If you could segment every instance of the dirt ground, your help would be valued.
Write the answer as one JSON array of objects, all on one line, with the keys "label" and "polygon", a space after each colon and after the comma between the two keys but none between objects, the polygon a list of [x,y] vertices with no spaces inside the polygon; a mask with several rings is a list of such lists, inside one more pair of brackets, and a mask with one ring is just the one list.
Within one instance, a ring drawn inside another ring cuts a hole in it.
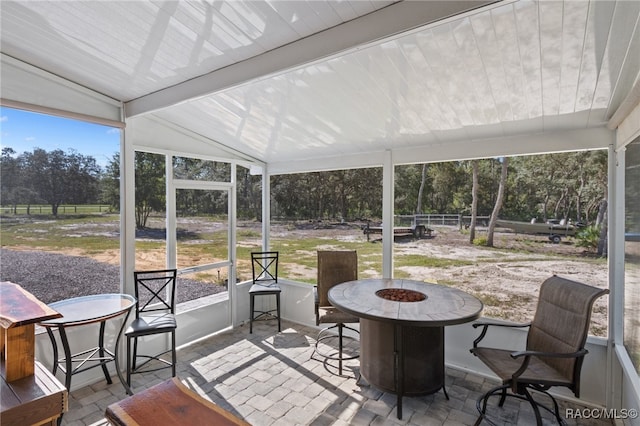
[{"label": "dirt ground", "polygon": [[[479,297],[485,304],[484,315],[519,322],[528,322],[533,316],[540,285],[544,279],[555,274],[598,287],[607,287],[608,273],[606,259],[599,259],[575,245],[575,241],[569,237],[558,244],[553,244],[544,236],[521,235],[505,230],[495,233],[494,248],[481,247],[470,244],[468,233],[453,227],[433,227],[435,231],[432,238],[418,239],[409,238],[397,239],[394,245],[396,264],[402,255],[416,255],[436,259],[465,260],[466,264],[442,267],[408,266],[399,267],[402,275],[412,279],[450,285],[465,290]],[[329,249],[339,246],[338,241],[357,241],[379,245],[382,252],[381,241],[368,242],[358,223],[336,224],[305,222],[294,224],[272,225],[272,239],[318,238],[326,240],[326,244],[316,248]],[[591,333],[602,336],[607,330],[607,298],[602,298],[597,301],[593,311]],[[71,250],[62,254],[69,256],[88,256],[102,264],[119,265],[120,258],[119,250],[109,251],[88,255],[78,250]],[[136,269],[154,269],[164,267],[164,254],[147,251],[136,259]],[[242,238],[242,245],[260,246],[260,223],[242,223],[242,228],[254,231],[255,241]],[[290,270],[294,278],[305,278],[311,282],[315,279],[316,269],[300,266]],[[377,268],[365,268],[360,277],[380,277],[379,264]],[[104,230],[106,236],[118,237],[117,223]],[[478,237],[483,235],[483,229],[479,229]],[[75,233],[81,234],[81,230],[73,229]],[[21,250],[18,246],[11,250]]]},{"label": "dirt ground", "polygon": [[[519,322],[529,322],[533,317],[540,285],[547,278],[554,274],[595,286],[605,288],[608,284],[608,272],[606,259],[598,258],[594,254],[576,246],[573,238],[566,238],[559,244],[552,244],[546,236],[539,236],[516,234],[508,230],[500,230],[494,234],[494,248],[470,245],[468,233],[452,227],[432,227],[435,231],[432,238],[418,239],[409,238],[397,239],[394,245],[394,256],[417,255],[441,259],[464,260],[472,262],[466,265],[435,268],[421,266],[399,267],[401,271],[412,279],[449,285],[465,290],[479,297],[485,304],[484,315]],[[275,236],[285,235],[289,238],[310,236],[328,239],[326,248],[331,248],[330,240],[367,239],[360,231],[344,226],[303,226],[295,229],[274,227],[271,232]],[[597,300],[592,313],[592,334],[603,336],[607,328],[607,297]],[[316,270],[298,271],[313,279]],[[379,271],[364,271],[372,277],[379,277]],[[476,236],[486,236],[486,230],[481,229]],[[370,244],[381,244],[379,240]]]},{"label": "dirt ground", "polygon": [[[413,277],[452,285],[474,294],[482,299],[485,304],[484,314],[488,316],[506,318],[513,321],[528,322],[533,316],[540,285],[545,279],[554,274],[601,288],[608,287],[608,271],[605,259],[596,259],[593,254],[587,253],[572,242],[564,240],[561,244],[551,244],[546,236],[517,235],[512,233],[502,232],[496,234],[494,243],[495,249],[474,246],[468,243],[468,235],[452,230],[445,230],[431,240],[423,240],[408,244],[398,253],[417,252],[429,256],[471,260],[477,262],[468,266],[451,267],[442,269],[426,268],[407,268]],[[592,321],[592,332],[600,336],[607,329],[607,298],[600,298],[594,307]]]}]

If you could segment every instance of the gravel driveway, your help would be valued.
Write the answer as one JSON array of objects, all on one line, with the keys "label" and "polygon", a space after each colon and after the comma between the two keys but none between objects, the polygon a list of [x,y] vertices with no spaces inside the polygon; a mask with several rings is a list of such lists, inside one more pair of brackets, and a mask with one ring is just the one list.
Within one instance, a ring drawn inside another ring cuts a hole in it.
[{"label": "gravel driveway", "polygon": [[[0,249],[0,280],[17,283],[45,303],[49,303],[67,298],[100,293],[120,293],[119,274],[119,267],[105,263],[96,261],[87,257],[65,255],[40,251],[17,251],[5,249]],[[221,292],[225,289],[220,286],[206,286],[199,282],[178,277],[178,303]]]}]

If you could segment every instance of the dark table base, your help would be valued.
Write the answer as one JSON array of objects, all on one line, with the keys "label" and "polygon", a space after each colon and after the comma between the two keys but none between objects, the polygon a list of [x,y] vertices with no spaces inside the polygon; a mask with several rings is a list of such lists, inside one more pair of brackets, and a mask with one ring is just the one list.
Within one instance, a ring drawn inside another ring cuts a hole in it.
[{"label": "dark table base", "polygon": [[444,362],[444,327],[426,327],[404,326],[391,323],[371,320],[360,319],[361,373],[368,383],[381,390],[398,395],[398,419],[402,416],[401,398],[405,395],[414,396],[430,394],[444,388],[445,369]]}]

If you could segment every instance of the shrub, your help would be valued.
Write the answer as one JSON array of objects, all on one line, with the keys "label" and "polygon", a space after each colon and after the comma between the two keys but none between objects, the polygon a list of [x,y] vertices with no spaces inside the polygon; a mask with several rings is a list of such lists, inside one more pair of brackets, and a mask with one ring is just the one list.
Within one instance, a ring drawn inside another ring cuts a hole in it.
[{"label": "shrub", "polygon": [[586,227],[579,231],[576,235],[576,246],[585,248],[589,250],[595,250],[597,249],[600,237],[600,227],[591,225]]},{"label": "shrub", "polygon": [[483,237],[485,236],[481,237],[478,237],[473,240],[473,245],[478,246],[486,246],[487,244],[487,237]]}]

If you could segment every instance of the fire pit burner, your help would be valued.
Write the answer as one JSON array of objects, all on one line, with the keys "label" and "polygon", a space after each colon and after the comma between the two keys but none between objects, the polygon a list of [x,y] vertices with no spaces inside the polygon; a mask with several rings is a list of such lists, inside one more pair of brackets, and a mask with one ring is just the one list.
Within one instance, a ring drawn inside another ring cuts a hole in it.
[{"label": "fire pit burner", "polygon": [[394,288],[378,290],[375,294],[379,297],[389,300],[393,301],[406,302],[417,302],[425,300],[427,297],[425,294],[417,291],[404,289]]}]

